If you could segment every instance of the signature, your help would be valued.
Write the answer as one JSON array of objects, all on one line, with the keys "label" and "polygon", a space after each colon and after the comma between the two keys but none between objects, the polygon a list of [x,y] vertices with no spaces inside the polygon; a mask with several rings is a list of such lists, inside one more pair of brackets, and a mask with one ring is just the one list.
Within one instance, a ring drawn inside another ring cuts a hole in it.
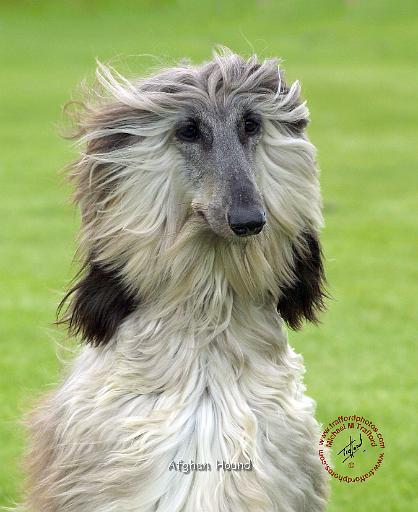
[{"label": "signature", "polygon": [[347,459],[355,457],[354,456],[354,455],[362,445],[362,437],[360,432],[360,442],[356,444],[355,445],[356,440],[351,438],[351,434],[350,437],[350,442],[338,452],[338,455],[342,454],[343,457],[345,457],[343,461],[342,460],[343,464]]}]

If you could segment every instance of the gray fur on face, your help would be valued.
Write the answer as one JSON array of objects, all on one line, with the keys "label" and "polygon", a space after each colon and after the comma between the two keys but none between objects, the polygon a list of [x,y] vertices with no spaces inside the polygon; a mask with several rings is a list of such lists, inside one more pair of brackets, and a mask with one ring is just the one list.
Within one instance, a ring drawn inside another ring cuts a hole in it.
[{"label": "gray fur on face", "polygon": [[[199,66],[181,66],[165,70],[153,76],[130,82],[119,75],[117,82],[104,65],[98,76],[107,93],[111,93],[116,102],[109,102],[105,95],[96,97],[77,122],[82,142],[87,142],[87,155],[79,164],[88,172],[79,174],[78,196],[85,218],[95,218],[99,198],[102,206],[115,195],[105,196],[114,189],[108,183],[117,184],[119,169],[135,165],[146,157],[149,162],[162,146],[175,148],[180,158],[178,167],[184,175],[185,181],[182,192],[186,193],[192,211],[203,217],[212,230],[223,238],[236,238],[230,226],[232,216],[269,216],[263,200],[263,192],[257,182],[257,150],[267,123],[285,137],[301,139],[308,115],[305,104],[300,101],[298,83],[289,88],[285,84],[276,59],[269,59],[259,63],[255,55],[247,60],[229,50],[214,54],[214,60]],[[198,141],[189,141],[179,138],[178,133],[189,123],[194,123],[199,133]],[[248,117],[259,126],[259,130],[249,134],[245,128]]]},{"label": "gray fur on face", "polygon": [[[104,118],[99,124],[106,129],[106,137],[114,136],[122,147],[120,137],[131,138],[132,148],[146,142],[157,133],[172,143],[182,157],[180,165],[186,179],[191,207],[197,213],[203,216],[212,230],[223,238],[235,237],[229,223],[230,215],[239,216],[239,211],[251,217],[251,213],[265,217],[266,209],[257,182],[256,150],[261,137],[264,121],[271,121],[279,131],[288,136],[300,136],[307,121],[307,110],[300,101],[298,94],[290,94],[275,59],[258,62],[255,56],[247,60],[226,50],[222,54],[215,54],[214,60],[202,66],[187,66],[168,69],[152,77],[129,83],[130,90],[124,91],[122,101],[127,103],[126,93],[131,93],[129,117],[121,108],[120,125],[115,124],[115,111],[111,112],[108,117],[112,117],[112,126]],[[195,124],[200,136],[197,141],[186,141],[178,137],[178,132],[191,123]],[[247,118],[259,125],[259,130],[251,134],[247,133],[245,127]],[[123,148],[125,156],[129,154],[129,148]],[[97,124],[98,119],[92,119],[92,125]],[[115,89],[114,94],[122,92]],[[87,124],[87,131],[92,128]]]},{"label": "gray fur on face", "polygon": [[[240,211],[247,218],[257,215],[265,218],[265,209],[260,191],[256,182],[257,169],[256,160],[256,150],[262,128],[262,119],[274,116],[274,108],[288,92],[274,58],[261,64],[253,57],[247,61],[240,56],[226,53],[226,59],[219,56],[213,61],[198,68],[191,67],[171,69],[141,84],[142,90],[158,94],[164,92],[170,100],[170,106],[175,109],[173,142],[183,157],[182,167],[191,188],[191,204],[194,211],[202,215],[215,233],[224,237],[234,236],[230,226],[231,215],[240,218]],[[281,129],[288,133],[299,133],[306,122],[306,117],[299,113],[294,121],[283,119]],[[194,124],[199,135],[196,141],[184,141],[176,135],[189,125]],[[258,125],[260,129],[250,135],[246,131],[246,118]],[[297,100],[286,107],[289,112],[301,104]],[[165,104],[164,111],[169,105]]]},{"label": "gray fur on face", "polygon": [[[203,215],[215,233],[225,237],[233,235],[228,220],[230,213],[234,214],[240,209],[264,211],[261,195],[256,184],[256,149],[260,136],[259,128],[254,134],[248,134],[245,129],[246,121],[261,123],[260,116],[249,109],[245,102],[236,101],[231,105],[218,108],[208,105],[206,109],[192,112],[184,121],[180,121],[174,136],[174,142],[184,159],[184,170],[193,190],[193,204],[196,211]],[[191,142],[182,140],[175,134],[194,123],[198,132],[197,140]]]}]

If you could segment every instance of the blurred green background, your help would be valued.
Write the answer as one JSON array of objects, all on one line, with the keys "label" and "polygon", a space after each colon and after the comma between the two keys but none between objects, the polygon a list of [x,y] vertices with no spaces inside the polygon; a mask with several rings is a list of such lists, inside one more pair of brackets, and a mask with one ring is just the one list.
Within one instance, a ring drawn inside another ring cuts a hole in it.
[{"label": "blurred green background", "polygon": [[417,63],[418,5],[416,1],[359,0],[333,1],[294,0],[233,2],[185,1],[111,2],[82,0],[65,2],[25,1],[0,2],[0,153],[1,221],[0,260],[1,283],[0,304],[0,506],[18,498],[22,477],[19,464],[24,442],[20,419],[34,398],[54,384],[58,379],[57,342],[65,343],[64,334],[52,326],[56,306],[76,268],[73,263],[78,217],[69,204],[69,189],[58,172],[74,157],[74,149],[57,135],[61,105],[70,98],[81,79],[92,76],[96,56],[133,75],[162,63],[170,64],[184,55],[196,62],[210,58],[212,47],[219,42],[247,55],[254,51],[263,56],[282,56],[289,80],[300,79],[312,114],[309,135],[319,149],[326,222],[323,238],[330,286],[334,298],[320,328],[308,327],[301,333],[290,333],[291,341],[306,359],[308,393],[317,400],[319,418],[324,424],[341,414],[361,414],[373,420],[380,428],[386,441],[385,460],[376,475],[365,483],[350,485],[334,480],[329,512],[417,510],[416,491],[417,450],[415,441],[417,352],[416,343],[417,248],[417,219],[418,161],[417,154],[418,72]]}]

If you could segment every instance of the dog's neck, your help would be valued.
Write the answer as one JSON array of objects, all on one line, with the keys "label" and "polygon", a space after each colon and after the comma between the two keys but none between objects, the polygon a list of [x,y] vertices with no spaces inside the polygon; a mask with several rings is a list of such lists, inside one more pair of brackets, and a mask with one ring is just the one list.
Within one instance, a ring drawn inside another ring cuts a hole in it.
[{"label": "dog's neck", "polygon": [[[282,322],[277,312],[277,300],[279,285],[277,263],[282,255],[282,266],[287,269],[284,253],[279,253],[278,247],[270,248],[268,232],[264,238],[248,240],[244,243],[226,243],[198,233],[188,232],[177,238],[176,243],[159,259],[150,257],[146,273],[136,274],[138,285],[138,308],[128,323],[128,331],[123,336],[130,338],[135,331],[133,345],[149,344],[149,332],[164,345],[165,341],[172,347],[178,346],[176,350],[182,350],[187,345],[191,351],[201,351],[212,345],[229,354],[232,359],[242,358],[243,345],[247,339],[262,340],[260,346],[250,344],[247,348],[252,351],[271,351],[272,347],[284,342]],[[127,274],[131,280],[135,274]]]},{"label": "dog's neck", "polygon": [[151,243],[136,244],[129,233],[131,243],[124,246],[126,258],[124,265],[119,270],[127,286],[137,294],[139,303],[152,303],[156,314],[162,317],[171,312],[178,311],[187,312],[187,317],[200,318],[219,318],[226,304],[240,303],[259,306],[277,301],[280,286],[289,279],[292,261],[291,239],[281,232],[273,232],[273,227],[266,227],[265,231],[258,236],[242,240],[223,240],[209,232],[198,219],[191,219],[182,226],[175,238],[163,229],[159,237],[154,237]]},{"label": "dog's neck", "polygon": [[[126,380],[126,385],[135,385],[135,389],[142,393],[169,392],[187,389],[191,382],[203,387],[210,387],[212,381],[222,379],[235,379],[247,368],[255,364],[261,367],[279,364],[290,355],[286,332],[273,300],[256,303],[240,299],[228,286],[211,295],[201,304],[202,296],[190,297],[175,307],[168,308],[169,301],[161,302],[159,310],[154,303],[142,304],[124,323],[110,346],[106,350],[116,351],[118,361],[117,378],[119,382]],[[134,382],[130,377],[133,371],[137,377]]]}]

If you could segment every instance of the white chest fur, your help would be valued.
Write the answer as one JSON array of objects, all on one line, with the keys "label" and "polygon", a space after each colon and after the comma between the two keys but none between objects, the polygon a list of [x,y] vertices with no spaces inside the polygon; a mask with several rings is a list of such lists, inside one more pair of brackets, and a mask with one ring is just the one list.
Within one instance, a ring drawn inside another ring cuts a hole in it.
[{"label": "white chest fur", "polygon": [[38,426],[44,429],[55,459],[49,470],[50,488],[61,508],[73,512],[89,510],[96,512],[192,512],[316,511],[323,510],[326,491],[326,476],[316,455],[318,427],[313,415],[313,402],[305,396],[301,376],[303,369],[302,360],[289,346],[277,316],[266,319],[273,313],[255,308],[245,326],[231,318],[228,327],[209,338],[207,333],[184,329],[177,331],[143,313],[141,318],[132,317],[121,329],[114,343],[102,350],[85,348],[78,357],[67,380],[45,404]]}]

